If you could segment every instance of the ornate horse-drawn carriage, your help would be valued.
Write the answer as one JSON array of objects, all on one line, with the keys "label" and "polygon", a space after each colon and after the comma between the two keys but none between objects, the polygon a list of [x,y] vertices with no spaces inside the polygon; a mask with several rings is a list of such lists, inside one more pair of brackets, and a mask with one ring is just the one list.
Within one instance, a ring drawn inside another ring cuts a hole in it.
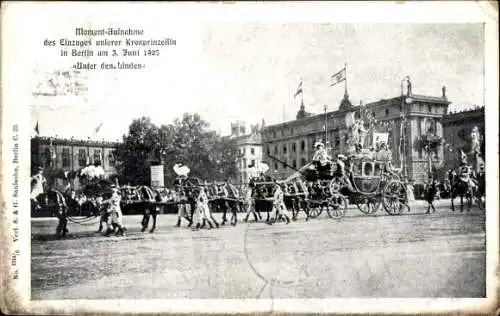
[{"label": "ornate horse-drawn carriage", "polygon": [[355,203],[360,211],[366,214],[374,214],[382,205],[388,214],[393,215],[398,215],[402,213],[404,209],[409,209],[407,193],[405,185],[400,179],[397,171],[390,168],[388,162],[364,157],[357,157],[350,160],[351,169],[348,176],[353,190],[349,196],[351,203]]},{"label": "ornate horse-drawn carriage", "polygon": [[339,219],[345,216],[348,200],[352,203],[356,204],[360,211],[366,214],[374,214],[382,205],[389,215],[398,215],[405,209],[409,209],[405,184],[401,181],[397,170],[390,168],[390,160],[378,160],[369,155],[358,154],[335,162],[330,160],[320,163],[316,161],[305,166],[285,181],[286,187],[285,195],[289,194],[289,198],[293,201],[292,205],[297,211],[304,210],[309,218],[317,217],[325,210],[331,218]]}]

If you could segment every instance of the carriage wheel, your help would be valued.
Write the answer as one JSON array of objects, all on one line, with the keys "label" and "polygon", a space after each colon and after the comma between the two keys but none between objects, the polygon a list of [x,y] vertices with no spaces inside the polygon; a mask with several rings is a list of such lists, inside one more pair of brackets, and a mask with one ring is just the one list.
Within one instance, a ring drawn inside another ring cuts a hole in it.
[{"label": "carriage wheel", "polygon": [[339,194],[340,189],[343,187],[343,183],[338,179],[334,179],[330,182],[329,187],[330,194],[333,195],[331,196]]},{"label": "carriage wheel", "polygon": [[365,214],[373,214],[377,212],[380,208],[382,204],[381,201],[375,198],[370,198],[366,197],[368,198],[361,198],[361,200],[356,203],[357,206],[360,211]]},{"label": "carriage wheel", "polygon": [[309,203],[309,217],[314,218],[318,217],[322,212],[323,210],[322,206],[318,204],[314,203],[313,204]]},{"label": "carriage wheel", "polygon": [[345,216],[347,209],[347,200],[344,196],[340,195],[339,196],[333,197],[328,203],[326,207],[327,213],[330,218],[336,219],[340,219]]},{"label": "carriage wheel", "polygon": [[387,184],[383,189],[382,202],[387,213],[391,215],[400,215],[407,206],[408,199],[407,198],[406,190],[402,182],[398,181],[392,181]]}]

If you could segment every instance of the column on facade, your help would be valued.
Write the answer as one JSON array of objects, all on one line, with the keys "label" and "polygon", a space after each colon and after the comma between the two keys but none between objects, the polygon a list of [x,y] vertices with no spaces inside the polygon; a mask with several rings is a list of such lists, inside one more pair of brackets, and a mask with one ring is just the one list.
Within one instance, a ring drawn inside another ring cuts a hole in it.
[{"label": "column on facade", "polygon": [[[444,136],[442,123],[438,120],[436,120],[436,135],[440,137],[441,137],[442,140]],[[437,154],[439,161],[443,161],[444,157],[443,142],[437,146]]]},{"label": "column on facade", "polygon": [[408,125],[408,147],[409,157],[410,157],[412,161],[419,158],[419,152],[418,154],[419,148],[415,145],[418,144],[418,143],[420,135],[419,134],[419,129],[418,125],[419,125],[418,119],[419,118],[415,117],[410,119],[410,121]]}]

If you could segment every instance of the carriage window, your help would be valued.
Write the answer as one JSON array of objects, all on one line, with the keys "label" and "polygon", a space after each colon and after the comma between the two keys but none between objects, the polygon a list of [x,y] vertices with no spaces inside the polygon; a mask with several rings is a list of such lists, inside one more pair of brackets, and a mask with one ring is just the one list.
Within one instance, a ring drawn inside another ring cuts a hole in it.
[{"label": "carriage window", "polygon": [[362,165],[359,161],[358,163],[354,162],[353,165],[353,172],[356,176],[357,175],[361,174],[362,169]]},{"label": "carriage window", "polygon": [[86,150],[84,149],[79,149],[78,154],[78,162],[79,166],[85,166],[86,164]]},{"label": "carriage window", "polygon": [[371,163],[365,163],[364,168],[364,173],[362,173],[366,176],[370,176],[372,175],[374,170],[373,169],[373,164]]},{"label": "carriage window", "polygon": [[375,163],[375,167],[374,174],[375,176],[379,176],[381,175],[383,166],[381,164],[377,163],[376,165]]},{"label": "carriage window", "polygon": [[100,165],[102,164],[101,159],[101,151],[99,150],[94,150],[94,164]]},{"label": "carriage window", "polygon": [[62,163],[63,167],[70,167],[70,149],[68,148],[63,148],[62,153]]}]

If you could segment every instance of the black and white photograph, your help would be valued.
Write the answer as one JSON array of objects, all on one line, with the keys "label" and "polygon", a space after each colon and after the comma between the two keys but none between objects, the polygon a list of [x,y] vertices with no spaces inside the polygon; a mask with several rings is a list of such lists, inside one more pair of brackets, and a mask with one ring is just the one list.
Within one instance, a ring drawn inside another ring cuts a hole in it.
[{"label": "black and white photograph", "polygon": [[[272,7],[263,3],[205,4],[117,4],[121,11],[113,16],[112,4],[67,4],[33,4],[4,17],[15,28],[20,13],[32,15],[29,30],[15,38],[7,56],[22,68],[7,88],[23,83],[22,100],[4,107],[2,139],[8,139],[9,172],[3,170],[12,200],[8,218],[11,246],[11,279],[23,279],[22,292],[41,314],[58,310],[73,314],[79,307],[45,302],[127,301],[112,311],[160,312],[133,304],[133,300],[172,300],[181,311],[204,312],[196,303],[214,300],[242,300],[247,311],[291,312],[296,301],[300,312],[329,310],[327,302],[357,299],[384,303],[389,311],[408,300],[429,300],[445,310],[464,300],[457,308],[473,311],[496,297],[494,274],[497,269],[498,205],[498,102],[498,85],[498,50],[494,64],[488,69],[487,34],[494,30],[498,46],[498,19],[491,24],[487,3],[474,7],[489,20],[425,20],[418,23],[402,22],[385,9],[371,4],[386,20],[343,20],[340,12],[323,3],[340,21],[327,21],[318,2],[302,19],[292,4]],[[87,307],[82,303],[80,312],[105,312],[110,310]],[[411,10],[403,4],[393,10],[409,16]],[[442,3],[432,17],[453,8]],[[354,5],[344,12],[349,16],[361,6]],[[212,311],[230,310],[214,303]],[[408,305],[407,310],[419,310],[419,305]],[[376,304],[359,309],[382,308]]]}]

